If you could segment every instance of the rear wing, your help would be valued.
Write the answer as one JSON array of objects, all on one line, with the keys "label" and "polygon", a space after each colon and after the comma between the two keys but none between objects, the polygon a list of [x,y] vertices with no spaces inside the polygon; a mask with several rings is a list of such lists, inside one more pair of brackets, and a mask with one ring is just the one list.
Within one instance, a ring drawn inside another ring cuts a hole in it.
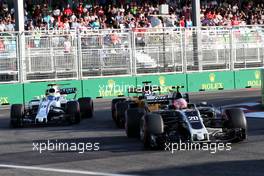
[{"label": "rear wing", "polygon": [[77,93],[77,88],[60,88],[60,94],[72,94]]}]

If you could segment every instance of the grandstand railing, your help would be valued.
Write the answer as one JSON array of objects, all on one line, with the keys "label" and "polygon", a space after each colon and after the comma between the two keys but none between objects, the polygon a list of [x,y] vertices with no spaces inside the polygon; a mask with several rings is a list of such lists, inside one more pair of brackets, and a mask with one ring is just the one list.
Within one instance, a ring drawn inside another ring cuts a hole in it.
[{"label": "grandstand railing", "polygon": [[73,30],[75,31],[44,30],[28,31],[23,33],[11,32],[0,33],[0,83],[53,80],[80,79],[93,77],[122,76],[152,74],[175,73],[183,73],[192,72],[245,69],[258,68],[263,67],[264,61],[264,26],[240,26],[238,27],[213,27],[191,28],[154,28],[126,30],[115,30],[111,29],[103,30]]}]

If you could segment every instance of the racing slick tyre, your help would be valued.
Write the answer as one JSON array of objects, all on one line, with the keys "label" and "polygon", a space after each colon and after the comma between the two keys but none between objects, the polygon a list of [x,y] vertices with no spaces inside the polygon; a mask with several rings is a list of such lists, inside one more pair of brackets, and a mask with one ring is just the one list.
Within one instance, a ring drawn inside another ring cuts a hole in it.
[{"label": "racing slick tyre", "polygon": [[225,113],[227,117],[227,121],[224,122],[224,127],[228,128],[229,129],[239,130],[239,131],[238,135],[236,132],[236,141],[241,141],[247,138],[247,123],[246,118],[243,111],[240,109],[227,109],[226,108]]},{"label": "racing slick tyre", "polygon": [[156,136],[163,133],[164,131],[164,125],[162,117],[158,114],[156,114],[150,113],[145,115],[141,118],[140,125],[140,138],[143,142],[144,148],[147,149],[152,149],[158,147],[162,147],[160,146],[159,146],[159,142],[155,139],[157,139]]},{"label": "racing slick tyre", "polygon": [[11,106],[10,115],[10,127],[13,128],[18,128],[23,126],[24,109],[24,106],[21,104],[14,104]]},{"label": "racing slick tyre", "polygon": [[82,97],[84,98],[79,98],[78,100],[80,108],[81,119],[82,118],[91,118],[93,117],[94,111],[93,100],[89,97]]},{"label": "racing slick tyre", "polygon": [[116,124],[118,128],[124,128],[125,126],[125,113],[128,108],[128,103],[126,102],[117,102],[115,107],[116,109]]},{"label": "racing slick tyre", "polygon": [[80,123],[81,119],[80,108],[78,101],[69,101],[68,103],[67,101],[66,109],[66,113],[68,116],[68,120],[70,124],[76,124]]},{"label": "racing slick tyre", "polygon": [[139,137],[140,135],[140,121],[142,117],[145,113],[145,110],[142,108],[128,108],[125,114],[126,121],[125,119],[125,128],[127,137]]},{"label": "racing slick tyre", "polygon": [[115,107],[117,102],[122,102],[126,100],[126,98],[114,98],[116,99],[112,99],[111,106],[112,118],[115,122],[116,124],[116,107]]}]

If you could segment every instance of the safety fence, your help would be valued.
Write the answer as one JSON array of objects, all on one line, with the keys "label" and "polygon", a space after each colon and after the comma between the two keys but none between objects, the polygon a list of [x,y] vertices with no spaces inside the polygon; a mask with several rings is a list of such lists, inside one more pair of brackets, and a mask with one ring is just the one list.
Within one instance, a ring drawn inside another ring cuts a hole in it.
[{"label": "safety fence", "polygon": [[13,82],[27,82],[57,80],[95,78],[95,77],[126,76],[147,75],[173,73],[186,73],[208,71],[222,71],[261,68],[264,63],[264,26],[246,26],[233,28],[223,27],[183,28],[156,28],[125,30],[85,30],[71,31],[39,30],[21,33],[0,33],[0,82],[4,83]]}]

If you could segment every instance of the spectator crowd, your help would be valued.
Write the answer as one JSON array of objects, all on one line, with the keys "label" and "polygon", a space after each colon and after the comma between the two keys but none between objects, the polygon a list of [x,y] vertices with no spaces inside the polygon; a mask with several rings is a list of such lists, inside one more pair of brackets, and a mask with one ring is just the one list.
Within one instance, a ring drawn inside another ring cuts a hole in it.
[{"label": "spectator crowd", "polygon": [[[84,0],[80,0],[56,1],[60,3],[40,3],[36,4],[32,1],[25,1],[24,7],[25,21],[25,30],[44,29],[78,29],[82,30],[89,29],[106,29],[110,28],[121,29],[127,28],[128,29],[142,28],[159,27],[193,27],[191,0],[179,0],[161,1],[159,2],[155,0],[151,1],[132,1],[129,3],[124,3],[124,1],[119,1],[119,3],[106,3],[102,4]],[[201,24],[204,26],[229,26],[260,25],[264,24],[264,2],[256,0],[201,0]],[[5,31],[13,31],[15,23],[15,9],[9,4],[7,0],[0,0],[0,32]],[[159,5],[165,2],[169,4],[169,16],[159,16]]]}]

